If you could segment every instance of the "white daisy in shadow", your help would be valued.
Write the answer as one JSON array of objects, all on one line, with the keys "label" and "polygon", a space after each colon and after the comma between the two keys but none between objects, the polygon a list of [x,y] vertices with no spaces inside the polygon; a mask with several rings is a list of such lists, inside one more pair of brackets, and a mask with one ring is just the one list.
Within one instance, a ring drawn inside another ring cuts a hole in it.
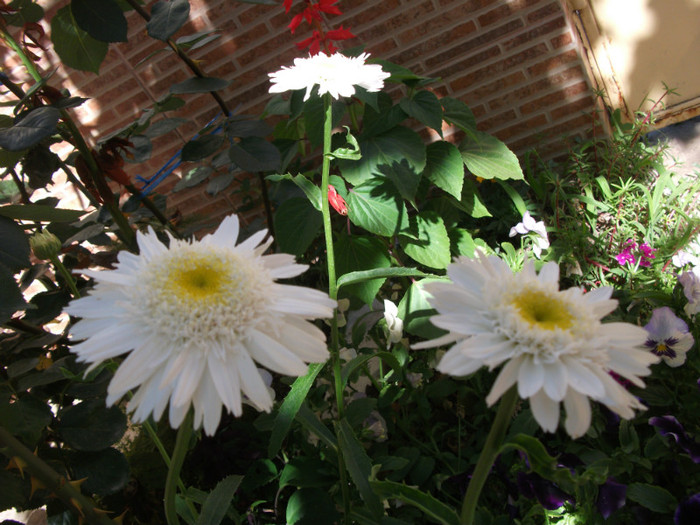
[{"label": "white daisy in shadow", "polygon": [[639,377],[650,374],[649,366],[658,361],[658,357],[643,349],[648,334],[642,327],[622,322],[601,323],[600,319],[616,308],[617,301],[611,299],[612,288],[599,288],[584,294],[580,288],[559,290],[559,269],[556,263],[546,263],[537,275],[532,261],[527,260],[521,273],[514,274],[502,259],[480,255],[477,259],[459,258],[446,270],[451,282],[433,282],[425,286],[431,304],[439,314],[430,319],[434,325],[449,332],[440,338],[413,345],[414,348],[426,348],[455,343],[442,358],[437,367],[440,372],[455,376],[467,376],[485,365],[490,369],[502,367],[485,402],[492,406],[511,386],[516,385],[520,397],[529,400],[534,418],[545,431],[554,432],[559,422],[561,401],[567,411],[565,429],[574,439],[586,433],[592,419],[589,398],[602,403],[625,419],[633,417],[635,409],[644,409],[643,405],[610,375],[611,371],[641,387],[645,385]]},{"label": "white daisy in shadow", "polygon": [[89,371],[104,361],[126,354],[109,384],[107,402],[112,405],[132,389],[137,389],[128,407],[137,423],[152,415],[157,421],[169,404],[169,423],[175,428],[181,424],[188,410],[194,407],[194,428],[202,426],[208,435],[214,434],[220,421],[222,405],[236,416],[241,416],[243,395],[259,410],[270,411],[274,400],[255,363],[277,373],[293,376],[306,374],[308,362],[325,362],[328,357],[324,334],[310,319],[332,317],[336,302],[320,291],[304,287],[276,283],[275,280],[294,277],[304,272],[308,266],[296,264],[293,255],[282,254],[262,255],[272,240],[262,243],[267,232],[261,230],[238,245],[239,220],[234,214],[224,219],[216,231],[194,242],[171,239],[168,247],[161,243],[151,228],[147,234],[137,233],[140,255],[120,252],[116,270],[110,271],[84,271],[97,282],[90,295],[71,302],[66,310],[70,315],[82,318],[70,330],[74,339],[86,339],[71,348],[80,361],[91,363]]}]

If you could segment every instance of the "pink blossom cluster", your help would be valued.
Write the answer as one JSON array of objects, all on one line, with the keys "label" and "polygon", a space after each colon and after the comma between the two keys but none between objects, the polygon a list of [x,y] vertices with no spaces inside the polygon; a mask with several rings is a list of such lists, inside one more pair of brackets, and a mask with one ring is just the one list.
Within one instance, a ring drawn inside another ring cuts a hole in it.
[{"label": "pink blossom cluster", "polygon": [[656,250],[646,243],[637,244],[634,240],[628,239],[623,246],[623,250],[614,257],[621,266],[626,264],[635,265],[639,260],[639,266],[644,267],[651,267],[651,259],[654,259]]}]

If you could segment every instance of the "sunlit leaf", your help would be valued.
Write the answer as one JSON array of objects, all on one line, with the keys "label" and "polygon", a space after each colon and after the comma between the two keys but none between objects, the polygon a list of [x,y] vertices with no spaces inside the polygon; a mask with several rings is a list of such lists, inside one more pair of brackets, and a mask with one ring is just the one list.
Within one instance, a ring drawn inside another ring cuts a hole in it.
[{"label": "sunlit leaf", "polygon": [[79,27],[85,31],[93,38],[99,41],[106,42],[122,42],[127,40],[127,22],[121,9],[114,0],[71,0],[70,6],[75,20]]},{"label": "sunlit leaf", "polygon": [[53,107],[45,106],[33,110],[12,126],[0,129],[0,147],[4,148],[11,151],[18,151],[26,149],[36,144],[56,131],[56,126],[60,117],[60,111]]},{"label": "sunlit leaf", "polygon": [[108,50],[108,44],[95,39],[78,26],[71,11],[70,4],[58,10],[51,20],[51,40],[55,50],[64,64],[78,70],[89,71],[97,74],[101,64],[105,58]]},{"label": "sunlit leaf", "polygon": [[160,0],[153,5],[151,9],[151,17],[147,25],[147,32],[152,38],[163,41],[166,41],[182,27],[188,21],[190,10],[189,0],[172,0],[168,1]]},{"label": "sunlit leaf", "polygon": [[472,131],[459,146],[463,161],[471,173],[484,179],[523,179],[524,176],[517,157],[503,142],[492,136],[478,131]]}]

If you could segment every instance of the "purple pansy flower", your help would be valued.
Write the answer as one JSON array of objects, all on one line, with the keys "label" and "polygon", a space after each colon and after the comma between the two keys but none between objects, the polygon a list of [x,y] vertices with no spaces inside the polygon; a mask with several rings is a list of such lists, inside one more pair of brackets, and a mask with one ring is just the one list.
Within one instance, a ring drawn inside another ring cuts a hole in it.
[{"label": "purple pansy flower", "polygon": [[687,315],[691,316],[697,314],[700,310],[700,278],[696,272],[697,268],[692,271],[685,271],[680,275],[678,277],[678,282],[682,285],[684,293],[688,301],[688,303],[684,309]]},{"label": "purple pansy flower", "polygon": [[686,433],[683,427],[677,419],[671,415],[665,415],[667,416],[653,417],[649,419],[649,424],[657,428],[657,429],[662,436],[671,436],[676,442],[685,452],[689,454],[694,463],[700,463],[700,445]]},{"label": "purple pansy flower", "polygon": [[545,479],[533,472],[531,473],[519,472],[517,475],[517,485],[521,494],[530,499],[536,499],[545,509],[552,510],[558,509],[567,501],[572,502],[573,498],[564,492],[552,482]]},{"label": "purple pansy flower", "polygon": [[623,507],[626,502],[626,496],[627,486],[617,482],[610,477],[605,483],[598,488],[597,507],[603,518],[607,520],[613,513]]},{"label": "purple pansy flower", "polygon": [[686,323],[675,315],[669,307],[661,307],[654,310],[648,324],[644,327],[649,335],[645,345],[655,354],[661,357],[670,367],[678,367],[686,361],[686,353],[692,348],[694,341]]},{"label": "purple pansy flower", "polygon": [[697,493],[680,503],[675,512],[674,517],[674,525],[694,525],[698,523],[698,516],[700,516],[700,493]]}]

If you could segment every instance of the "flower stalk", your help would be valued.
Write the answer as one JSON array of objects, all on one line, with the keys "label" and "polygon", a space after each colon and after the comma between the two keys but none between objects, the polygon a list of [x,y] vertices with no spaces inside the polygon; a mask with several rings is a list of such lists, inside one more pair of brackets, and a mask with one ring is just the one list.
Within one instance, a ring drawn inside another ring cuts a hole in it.
[{"label": "flower stalk", "polygon": [[499,452],[518,400],[517,386],[512,386],[503,396],[499,404],[499,408],[476,465],[466,492],[462,507],[460,521],[462,525],[473,525],[478,500],[486,480]]},{"label": "flower stalk", "polygon": [[168,525],[179,525],[176,509],[176,496],[178,484],[180,483],[180,474],[188,448],[193,426],[193,411],[189,410],[178,430],[177,436],[168,471],[165,488],[164,499],[164,506],[166,518]]}]

